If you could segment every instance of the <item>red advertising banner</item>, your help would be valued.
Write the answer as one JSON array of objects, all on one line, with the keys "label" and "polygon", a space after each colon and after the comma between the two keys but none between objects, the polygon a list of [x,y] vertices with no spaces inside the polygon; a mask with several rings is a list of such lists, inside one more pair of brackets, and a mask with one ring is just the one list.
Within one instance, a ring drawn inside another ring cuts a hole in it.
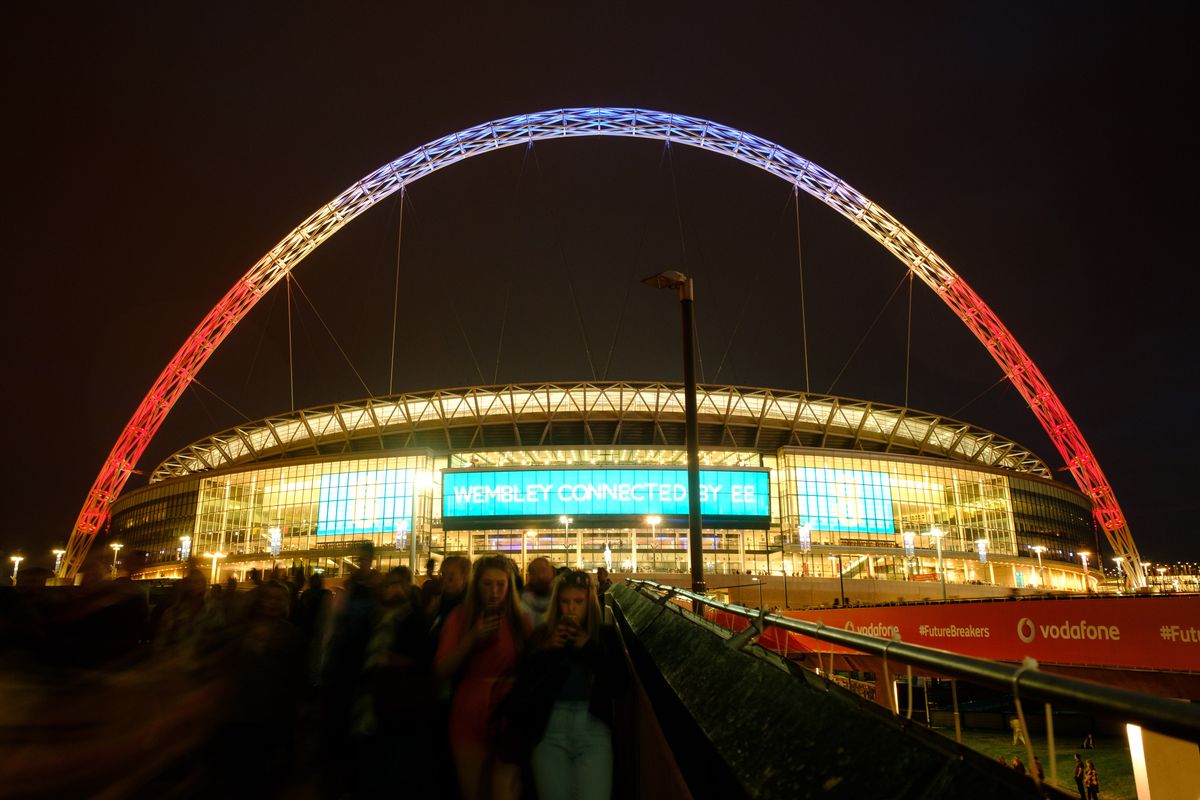
[{"label": "red advertising banner", "polygon": [[[786,616],[890,640],[895,635],[905,642],[993,660],[1018,662],[1027,656],[1049,663],[1157,670],[1200,672],[1200,595],[1181,596],[1121,597],[1066,599],[1024,599],[1007,601],[924,604],[782,612]],[[779,651],[811,651],[845,653],[854,652],[816,639],[769,629],[759,643]],[[715,620],[727,627],[744,628],[746,621],[718,613]]]}]

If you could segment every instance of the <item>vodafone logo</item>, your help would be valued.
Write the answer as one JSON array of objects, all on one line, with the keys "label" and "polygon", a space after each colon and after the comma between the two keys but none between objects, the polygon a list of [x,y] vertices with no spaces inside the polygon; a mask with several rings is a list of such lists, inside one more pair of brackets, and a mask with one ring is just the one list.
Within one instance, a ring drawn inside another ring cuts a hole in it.
[{"label": "vodafone logo", "polygon": [[1039,632],[1043,639],[1074,641],[1119,641],[1121,636],[1120,628],[1115,625],[1089,624],[1085,619],[1074,623],[1066,619],[1060,624],[1046,624],[1036,625],[1029,617],[1023,617],[1017,623],[1017,636],[1024,643],[1028,644],[1034,641],[1035,637]]},{"label": "vodafone logo", "polygon": [[854,621],[847,621],[844,626],[844,629],[851,632],[855,632],[867,635],[887,638],[900,635],[900,631],[898,626],[881,623],[870,623],[855,625]]}]

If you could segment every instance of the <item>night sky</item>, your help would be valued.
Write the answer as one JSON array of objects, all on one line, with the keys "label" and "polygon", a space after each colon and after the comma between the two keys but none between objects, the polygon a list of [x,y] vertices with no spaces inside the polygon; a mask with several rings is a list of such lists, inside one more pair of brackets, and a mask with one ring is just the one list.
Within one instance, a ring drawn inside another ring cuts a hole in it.
[{"label": "night sky", "polygon": [[[257,259],[313,210],[380,165],[434,138],[499,117],[560,107],[635,106],[711,119],[765,137],[824,167],[888,210],[938,252],[991,305],[1047,376],[1088,440],[1115,489],[1144,558],[1195,561],[1197,361],[1191,278],[1195,261],[1195,18],[1181,5],[1020,4],[857,4],[838,13],[798,3],[694,4],[486,4],[485,11],[444,4],[329,3],[175,4],[135,2],[11,9],[4,24],[6,505],[0,548],[48,565],[50,547],[63,544],[95,474],[144,393],[204,314]],[[655,142],[598,138],[539,143],[471,159],[413,184],[403,211],[395,391],[497,382],[582,379],[681,380],[678,311],[673,295],[642,288],[637,279],[673,268],[695,277],[703,379],[713,382],[805,389],[796,212],[788,184],[729,158]],[[831,210],[803,194],[799,205],[811,390],[903,405],[908,299],[903,265]],[[292,311],[296,408],[387,393],[400,212],[397,194],[362,216],[297,268]],[[958,417],[1017,440],[1059,468],[1057,452],[996,364],[934,294],[918,282],[913,293],[908,406]],[[289,409],[288,312],[282,284],[234,332],[187,391],[138,466],[148,474],[165,455],[211,432]]]}]

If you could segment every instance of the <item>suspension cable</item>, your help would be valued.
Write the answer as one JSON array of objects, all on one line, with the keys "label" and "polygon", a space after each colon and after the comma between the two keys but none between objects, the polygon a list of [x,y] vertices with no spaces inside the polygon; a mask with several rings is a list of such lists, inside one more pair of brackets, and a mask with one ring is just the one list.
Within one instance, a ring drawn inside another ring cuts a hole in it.
[{"label": "suspension cable", "polygon": [[681,261],[686,269],[688,263],[688,253],[687,253],[685,232],[679,199],[676,174],[673,156],[673,152],[668,138],[666,145],[674,205],[677,219],[677,225],[680,242]]},{"label": "suspension cable", "polygon": [[1001,384],[1009,380],[1008,374],[1002,374],[1000,378],[988,387],[965,403],[949,415],[952,418],[957,418],[964,410],[987,394]]},{"label": "suspension cable", "polygon": [[[516,278],[516,264],[515,259],[509,270],[500,328],[497,344],[492,384],[498,384],[502,350],[513,286]],[[531,140],[526,146],[522,158],[521,167],[513,194],[514,205],[519,195],[526,172],[530,153],[534,147]]]},{"label": "suspension cable", "polygon": [[799,187],[794,184],[793,191],[795,210],[795,220],[797,255],[797,261],[799,269],[800,285],[800,296],[804,374],[805,380],[805,393],[810,391],[808,350],[807,345],[806,311],[805,288],[801,240]]},{"label": "suspension cable", "polygon": [[292,314],[292,299],[291,290],[293,277],[290,270],[286,277],[287,306],[288,338],[289,386],[290,410],[295,412],[294,383],[293,337]]},{"label": "suspension cable", "polygon": [[826,394],[832,394],[834,388],[839,380],[886,310],[903,284],[905,279],[910,273],[907,269],[871,324],[849,356],[826,391]]},{"label": "suspension cable", "polygon": [[[747,312],[750,300],[761,276],[762,268],[762,262],[760,261],[754,276],[748,287],[733,330],[730,335],[714,376],[714,383],[718,382],[728,355],[736,338],[738,332]],[[736,373],[731,364],[731,372],[734,372],[734,378],[736,383]]]},{"label": "suspension cable", "polygon": [[206,391],[238,415],[247,422],[253,422],[252,418],[247,415],[234,405],[212,389],[194,377],[192,382]]},{"label": "suspension cable", "polygon": [[444,297],[449,304],[453,317],[465,344],[475,369],[479,377],[480,385],[485,385],[487,382],[478,359],[476,355],[452,294],[447,287],[443,276],[440,283]]},{"label": "suspension cable", "polygon": [[269,301],[265,320],[260,331],[260,335],[256,344],[249,368],[248,367],[246,378],[242,386],[242,391],[245,392],[248,388],[261,351],[262,344],[265,340],[269,329],[270,322],[273,316],[273,311],[279,295],[276,291],[275,293],[271,293]]},{"label": "suspension cable", "polygon": [[[597,375],[588,340],[585,324],[575,288],[569,261],[567,257],[561,234],[562,227],[557,218],[553,227],[555,231],[555,239],[564,275],[565,275],[572,303],[580,330],[590,373],[593,381],[597,380]],[[542,186],[547,186],[548,182],[541,166],[537,151],[530,143],[530,147]],[[554,215],[561,208],[561,204],[553,201]]]},{"label": "suspension cable", "polygon": [[[635,282],[635,261],[630,257],[625,284],[626,288],[622,303],[603,371],[601,376],[601,380],[607,380],[615,350],[631,294],[631,290]],[[639,252],[644,244],[649,227],[648,221],[649,217],[650,196],[648,192],[643,195],[642,212],[638,216],[640,227],[632,252]],[[667,155],[667,143],[660,151],[660,157],[656,177],[661,176],[663,165]]]},{"label": "suspension cable", "polygon": [[372,392],[328,325],[320,314],[315,305],[311,300],[297,278],[296,279],[290,272],[288,277],[293,280],[302,297],[306,301],[345,360],[367,393],[367,396],[373,396]]},{"label": "suspension cable", "polygon": [[913,288],[913,273],[909,270],[907,325],[905,371],[904,396],[904,408],[908,407],[910,375],[911,341],[912,337],[912,310]]},{"label": "suspension cable", "polygon": [[405,202],[407,191],[406,187],[402,187],[399,194],[399,216],[396,247],[394,288],[393,314],[391,336],[391,349],[389,363],[388,396],[392,395],[394,390],[393,378],[394,374],[398,312],[398,302],[400,282],[401,251]]},{"label": "suspension cable", "polygon": [[[686,244],[685,230],[683,222],[672,148],[669,139],[666,140],[668,161],[674,205],[677,219],[677,225],[680,241],[681,262],[686,270],[689,262]],[[695,355],[700,374],[700,384],[706,383],[701,344],[696,318],[693,314],[693,336],[695,344]]]}]

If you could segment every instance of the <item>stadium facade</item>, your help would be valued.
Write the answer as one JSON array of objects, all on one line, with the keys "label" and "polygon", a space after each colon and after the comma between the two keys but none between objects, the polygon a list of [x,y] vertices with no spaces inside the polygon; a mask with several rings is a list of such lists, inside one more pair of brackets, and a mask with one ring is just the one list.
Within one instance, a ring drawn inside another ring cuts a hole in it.
[{"label": "stadium facade", "polygon": [[[684,572],[689,564],[683,386],[657,383],[589,383],[476,387],[397,395],[295,411],[218,433],[174,453],[155,469],[147,486],[126,492],[113,506],[110,536],[138,555],[138,577],[177,576],[189,558],[213,559],[214,573],[243,575],[250,569],[285,566],[343,575],[366,542],[374,544],[380,566],[424,564],[428,558],[504,551],[520,563],[544,554],[555,563],[625,572]],[[1083,591],[1100,576],[1083,568],[1097,544],[1090,501],[1079,491],[1056,482],[1044,461],[1014,442],[964,422],[900,407],[797,392],[726,386],[700,386],[698,393],[706,571],[932,581]]]}]

